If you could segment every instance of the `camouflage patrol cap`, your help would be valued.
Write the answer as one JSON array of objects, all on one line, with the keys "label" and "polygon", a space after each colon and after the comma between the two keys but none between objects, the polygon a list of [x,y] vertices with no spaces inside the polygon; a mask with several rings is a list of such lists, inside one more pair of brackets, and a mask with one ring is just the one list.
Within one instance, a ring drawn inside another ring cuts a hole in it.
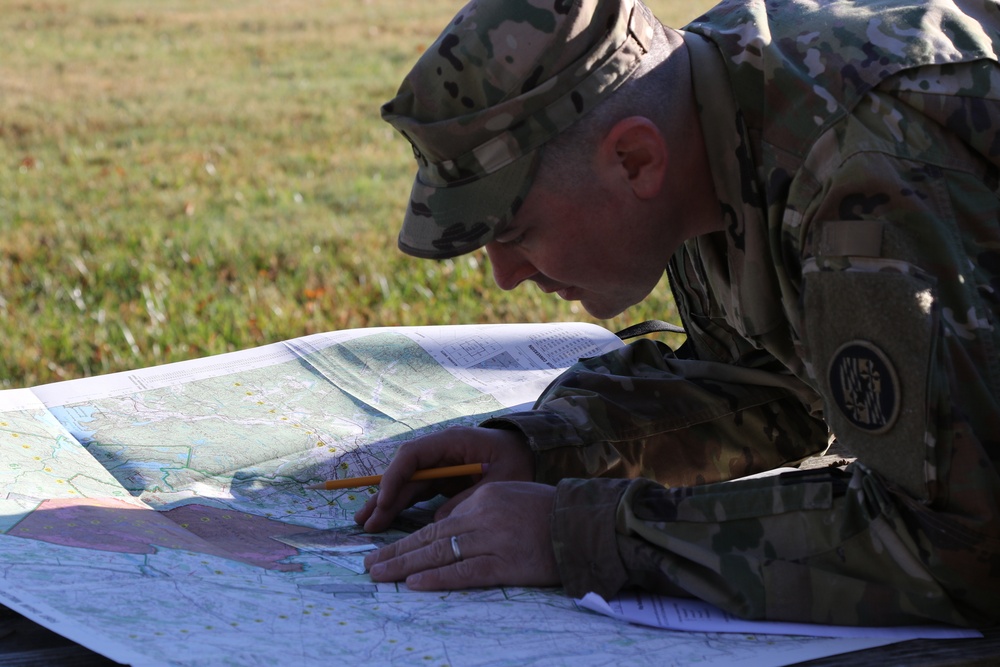
[{"label": "camouflage patrol cap", "polygon": [[406,76],[395,98],[382,106],[382,117],[411,141],[418,168],[398,242],[401,250],[414,256],[439,259],[460,255],[485,245],[502,232],[528,193],[538,160],[540,147],[617,89],[631,76],[651,42],[656,18],[639,0],[475,0],[465,6]]}]

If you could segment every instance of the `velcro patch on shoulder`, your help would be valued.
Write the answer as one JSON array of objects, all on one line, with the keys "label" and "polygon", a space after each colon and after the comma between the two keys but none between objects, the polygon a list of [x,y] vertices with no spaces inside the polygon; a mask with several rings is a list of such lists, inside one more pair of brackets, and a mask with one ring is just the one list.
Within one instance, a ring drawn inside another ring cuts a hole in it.
[{"label": "velcro patch on shoulder", "polygon": [[887,356],[873,343],[863,340],[854,340],[844,344],[832,356],[828,370],[828,380],[834,402],[850,424],[870,434],[880,434],[889,431],[897,421],[900,411],[900,385],[895,369]]},{"label": "velcro patch on shoulder", "polygon": [[939,399],[928,394],[938,326],[932,285],[915,267],[890,260],[870,262],[866,270],[821,271],[804,275],[803,290],[804,352],[824,399],[824,415],[834,434],[860,461],[919,500],[930,500],[929,475],[936,469],[937,461],[948,459],[942,443],[928,438],[929,401]]}]

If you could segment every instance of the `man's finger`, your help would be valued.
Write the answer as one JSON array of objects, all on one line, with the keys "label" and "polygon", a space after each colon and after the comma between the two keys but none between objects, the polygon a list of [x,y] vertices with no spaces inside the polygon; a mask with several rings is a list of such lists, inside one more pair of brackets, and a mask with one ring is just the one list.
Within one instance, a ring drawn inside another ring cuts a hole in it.
[{"label": "man's finger", "polygon": [[417,482],[404,485],[391,495],[381,488],[377,499],[363,525],[366,532],[381,532],[388,528],[401,511],[410,505],[419,493],[429,485],[425,482]]},{"label": "man's finger", "polygon": [[[426,542],[419,540],[404,545],[401,541],[392,546],[399,546],[393,553],[385,554],[379,553],[369,568],[370,576],[377,581],[401,581],[414,574],[451,566],[463,561],[465,557],[461,554],[457,536],[449,536]],[[388,548],[380,551],[394,551]]]},{"label": "man's finger", "polygon": [[432,523],[401,539],[366,555],[364,562],[365,566],[370,569],[374,564],[401,556],[406,553],[424,548],[440,538],[443,534],[440,523]]},{"label": "man's finger", "polygon": [[376,494],[367,499],[363,507],[356,512],[354,516],[354,519],[357,524],[363,526],[371,516],[376,506],[379,495],[377,491]]},{"label": "man's finger", "polygon": [[413,590],[455,590],[473,587],[483,587],[497,585],[501,583],[495,575],[495,570],[491,565],[496,559],[483,555],[469,558],[445,567],[426,570],[408,576],[405,581],[407,587]]}]

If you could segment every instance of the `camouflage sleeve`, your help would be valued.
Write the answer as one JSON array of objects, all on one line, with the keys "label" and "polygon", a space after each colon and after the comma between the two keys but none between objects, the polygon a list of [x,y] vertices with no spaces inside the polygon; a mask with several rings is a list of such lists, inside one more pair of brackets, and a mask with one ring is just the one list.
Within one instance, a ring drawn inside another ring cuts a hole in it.
[{"label": "camouflage sleeve", "polygon": [[[552,519],[553,541],[566,593],[577,597],[592,591],[609,598],[623,588],[635,587],[675,596],[698,597],[743,618],[849,625],[904,625],[931,621],[970,626],[989,626],[1000,618],[996,571],[990,572],[990,563],[996,563],[997,541],[969,541],[964,530],[941,517],[924,531],[910,531],[911,507],[892,495],[876,474],[859,465],[851,473],[836,469],[808,470],[701,486],[667,489],[648,480],[565,480],[558,485],[556,508]],[[949,567],[942,567],[938,557],[943,556]]]},{"label": "camouflage sleeve", "polygon": [[798,461],[827,447],[829,437],[824,423],[808,413],[798,380],[767,368],[678,358],[668,347],[650,340],[639,340],[614,353],[578,362],[545,391],[532,410],[484,422],[485,426],[520,428],[536,453],[536,481],[554,484],[565,477],[647,477],[668,486],[699,484],[735,478]]}]

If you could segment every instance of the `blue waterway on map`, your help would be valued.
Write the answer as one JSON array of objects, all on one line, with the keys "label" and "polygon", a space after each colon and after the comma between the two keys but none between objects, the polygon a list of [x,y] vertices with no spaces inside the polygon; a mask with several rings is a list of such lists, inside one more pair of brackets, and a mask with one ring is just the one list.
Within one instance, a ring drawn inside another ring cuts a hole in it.
[{"label": "blue waterway on map", "polygon": [[96,432],[88,429],[84,425],[94,421],[94,413],[98,411],[96,407],[85,405],[75,406],[56,406],[49,409],[55,418],[83,444],[87,444],[94,439]]}]

